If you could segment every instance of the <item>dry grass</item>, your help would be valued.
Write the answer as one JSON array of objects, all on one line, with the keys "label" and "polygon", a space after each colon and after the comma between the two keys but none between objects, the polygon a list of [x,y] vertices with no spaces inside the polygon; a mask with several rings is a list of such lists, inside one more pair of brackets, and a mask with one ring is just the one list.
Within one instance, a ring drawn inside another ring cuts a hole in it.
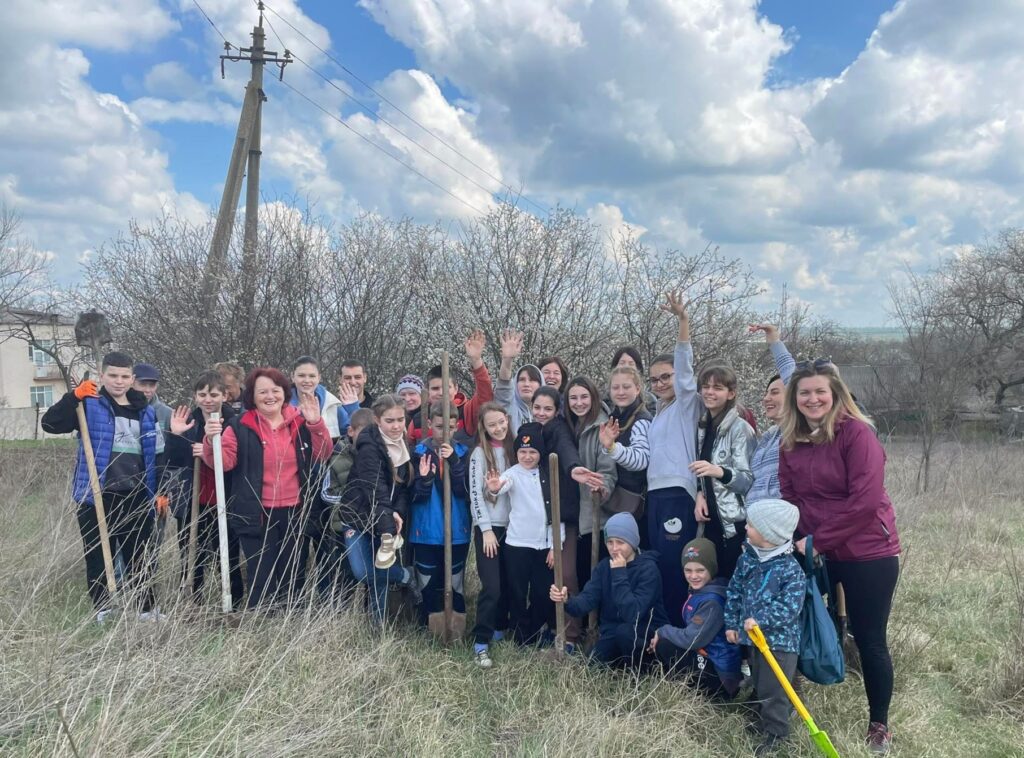
[{"label": "dry grass", "polygon": [[[675,683],[600,672],[577,664],[561,666],[503,644],[495,648],[496,667],[486,674],[475,668],[468,647],[443,650],[412,629],[375,638],[357,613],[329,614],[310,605],[285,617],[245,619],[239,629],[222,626],[215,613],[190,618],[172,597],[177,560],[168,539],[161,561],[160,592],[171,621],[156,627],[124,618],[102,630],[93,625],[83,585],[79,536],[68,506],[68,447],[0,447],[0,754],[32,756],[211,755],[657,755],[726,756],[750,754],[739,713],[703,704]],[[915,467],[908,451],[892,447],[889,478],[907,551],[891,628],[897,669],[897,687],[892,716],[900,756],[1024,756],[1024,594],[1021,583],[1022,556],[1011,557],[1024,542],[1024,477],[1020,447],[944,447],[934,493],[912,496]],[[804,687],[809,708],[844,756],[861,755],[867,706],[857,675],[832,688]],[[797,723],[792,755],[815,755]]]}]

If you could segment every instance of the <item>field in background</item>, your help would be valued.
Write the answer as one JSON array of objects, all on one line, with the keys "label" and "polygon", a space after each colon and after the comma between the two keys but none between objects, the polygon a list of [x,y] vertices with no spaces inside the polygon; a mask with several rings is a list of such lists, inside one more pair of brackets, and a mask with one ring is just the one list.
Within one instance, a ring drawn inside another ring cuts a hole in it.
[{"label": "field in background", "polygon": [[[328,614],[312,605],[285,618],[247,618],[238,629],[222,627],[213,613],[188,618],[173,596],[178,561],[169,538],[161,559],[160,594],[171,621],[158,627],[125,618],[102,630],[94,625],[85,593],[80,541],[69,505],[70,447],[63,443],[0,445],[0,754],[17,756],[280,755],[590,755],[729,756],[750,754],[739,712],[702,703],[675,682],[595,671],[578,664],[559,665],[501,643],[494,649],[495,669],[478,671],[466,646],[445,650],[410,628],[375,639],[357,613]],[[893,444],[887,476],[906,551],[891,627],[897,679],[892,715],[898,756],[1024,756],[1024,448],[1020,445],[947,445],[941,449],[932,493],[912,495],[916,467],[911,445]],[[866,726],[866,705],[860,680],[854,672],[843,685],[827,688],[804,685],[808,707],[844,756],[867,755],[860,745]],[[793,756],[816,755],[795,720]]]}]

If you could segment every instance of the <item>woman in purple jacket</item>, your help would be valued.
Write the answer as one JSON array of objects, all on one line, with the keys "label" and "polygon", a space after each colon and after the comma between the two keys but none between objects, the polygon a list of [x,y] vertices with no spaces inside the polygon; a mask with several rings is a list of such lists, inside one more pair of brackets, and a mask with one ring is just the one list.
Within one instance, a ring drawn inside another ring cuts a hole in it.
[{"label": "woman in purple jacket", "polygon": [[850,624],[860,654],[870,715],[867,743],[875,753],[887,753],[892,742],[887,723],[893,685],[893,668],[886,637],[888,620],[899,571],[900,544],[892,505],[884,486],[885,453],[868,418],[858,409],[848,389],[830,360],[798,363],[786,390],[786,410],[781,426],[779,477],[782,497],[800,508],[799,534],[806,536],[796,544],[802,553],[807,535],[813,536],[813,551],[824,555],[831,582],[843,584]]}]

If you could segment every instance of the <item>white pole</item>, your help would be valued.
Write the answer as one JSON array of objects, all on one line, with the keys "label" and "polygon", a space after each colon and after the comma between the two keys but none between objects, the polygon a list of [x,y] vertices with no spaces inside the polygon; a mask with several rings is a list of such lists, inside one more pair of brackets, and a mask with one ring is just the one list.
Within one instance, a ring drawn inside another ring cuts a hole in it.
[{"label": "white pole", "polygon": [[[229,556],[224,471],[221,434],[212,436],[217,507],[221,577],[222,611],[229,614],[232,610],[232,601],[230,587],[230,561]],[[212,413],[210,419],[220,419],[220,413]]]}]

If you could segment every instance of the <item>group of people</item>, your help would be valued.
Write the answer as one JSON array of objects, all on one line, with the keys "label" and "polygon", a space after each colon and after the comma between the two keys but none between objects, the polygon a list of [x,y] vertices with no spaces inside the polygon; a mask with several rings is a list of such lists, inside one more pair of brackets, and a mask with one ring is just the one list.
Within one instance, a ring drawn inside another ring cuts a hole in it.
[{"label": "group of people", "polygon": [[[98,383],[84,381],[45,413],[42,427],[51,434],[75,431],[82,404],[122,584],[143,619],[162,619],[151,590],[153,527],[171,515],[177,520],[184,586],[198,600],[218,547],[213,441],[219,437],[226,480],[231,597],[236,609],[273,609],[303,596],[344,604],[363,583],[368,615],[377,626],[389,622],[389,597],[398,595],[416,606],[420,623],[438,633],[445,629],[445,496],[450,491],[451,586],[456,634],[466,629],[465,573],[472,542],[480,586],[472,635],[476,663],[490,669],[494,642],[541,646],[554,643],[556,603],[566,611],[565,649],[611,666],[643,669],[658,665],[716,699],[733,699],[747,678],[756,692],[759,753],[771,754],[789,734],[789,705],[784,691],[748,635],[756,624],[788,678],[795,674],[807,577],[796,557],[809,545],[844,591],[849,623],[860,657],[869,709],[868,745],[884,754],[892,742],[887,720],[894,676],[885,633],[898,575],[900,547],[892,506],[884,487],[885,450],[836,369],[827,359],[796,363],[771,324],[750,326],[764,335],[778,372],[765,387],[762,406],[770,427],[759,434],[754,416],[737,403],[738,376],[724,359],[707,360],[695,372],[687,304],[672,293],[660,307],[679,322],[674,351],[653,358],[645,385],[642,355],[628,345],[614,352],[604,394],[592,377],[575,376],[557,355],[515,367],[524,339],[513,329],[500,334],[501,362],[494,383],[483,359],[486,337],[476,330],[464,342],[475,390],[468,396],[436,366],[424,377],[402,375],[393,392],[375,398],[366,392],[366,369],[358,360],[342,364],[336,396],[325,387],[315,358],[298,357],[289,376],[277,369],[219,364],[194,380],[194,408],[170,409],[158,399],[159,371],[117,352],[105,356]],[[87,463],[81,445],[73,481],[89,590],[100,623],[111,613]],[[192,471],[199,474],[196,561],[188,561]],[[555,539],[560,545],[562,586],[554,584]],[[558,500],[559,522],[552,524],[552,499]]]}]

